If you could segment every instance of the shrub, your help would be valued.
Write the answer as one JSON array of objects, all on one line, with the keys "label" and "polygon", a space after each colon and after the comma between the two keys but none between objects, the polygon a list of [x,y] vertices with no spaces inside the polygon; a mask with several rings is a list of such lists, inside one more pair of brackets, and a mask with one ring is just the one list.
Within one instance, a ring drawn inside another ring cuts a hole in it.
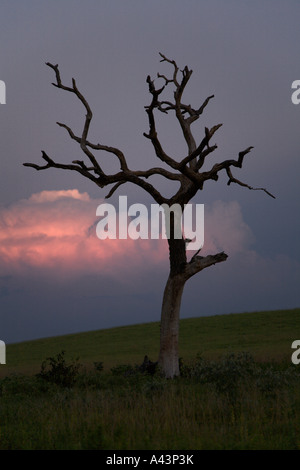
[{"label": "shrub", "polygon": [[207,361],[200,356],[198,356],[196,363],[190,367],[185,366],[183,370],[183,374],[200,382],[214,384],[217,393],[224,393],[234,398],[235,395],[239,386],[255,376],[258,372],[258,368],[252,356],[248,352],[244,352],[237,354],[231,353],[226,355],[218,361]]},{"label": "shrub", "polygon": [[103,362],[94,362],[94,366],[95,370],[99,371],[103,371]]},{"label": "shrub", "polygon": [[78,375],[80,366],[82,366],[78,363],[79,359],[78,357],[69,364],[66,363],[65,356],[65,351],[61,351],[60,353],[53,357],[49,357],[42,363],[41,368],[41,372],[36,376],[49,382],[54,383],[63,387],[69,387],[73,386]]},{"label": "shrub", "polygon": [[115,375],[122,375],[126,377],[129,376],[134,376],[143,374],[148,375],[155,375],[158,371],[158,364],[157,362],[153,362],[149,359],[147,355],[145,355],[144,358],[143,363],[140,365],[135,365],[133,366],[129,364],[122,364],[111,368],[111,372]]},{"label": "shrub", "polygon": [[0,381],[0,397],[4,396],[23,395],[33,396],[37,393],[39,393],[40,389],[38,381],[33,377],[28,377],[24,375],[11,374],[11,375],[6,377]]},{"label": "shrub", "polygon": [[235,354],[231,353],[224,356],[219,361],[209,361],[204,359],[198,355],[194,364],[189,366],[182,364],[181,371],[181,375],[195,381],[212,385],[218,394],[225,394],[231,399],[235,400],[238,395],[238,390],[242,387],[245,389],[252,387],[256,388],[261,392],[268,395],[273,394],[285,388],[287,388],[292,384],[299,384],[300,376],[298,369],[290,367],[283,370],[274,367],[270,364],[263,364],[256,362],[252,356],[246,352]]},{"label": "shrub", "polygon": [[258,389],[263,392],[267,395],[271,395],[284,388],[289,388],[293,384],[299,384],[300,380],[300,376],[296,369],[291,367],[287,369],[283,370],[276,370],[272,365],[267,368],[263,368],[257,377],[256,382]]},{"label": "shrub", "polygon": [[111,368],[111,371],[113,375],[119,376],[123,376],[125,377],[137,374],[139,372],[137,368],[129,364],[121,364]]}]

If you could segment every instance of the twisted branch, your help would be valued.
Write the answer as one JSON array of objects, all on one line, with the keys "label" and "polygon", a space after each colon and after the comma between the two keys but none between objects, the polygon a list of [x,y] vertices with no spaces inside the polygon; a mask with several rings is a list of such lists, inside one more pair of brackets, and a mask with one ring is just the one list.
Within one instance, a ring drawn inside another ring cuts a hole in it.
[{"label": "twisted branch", "polygon": [[[104,174],[104,173],[92,152],[87,148],[87,144],[86,142],[93,114],[90,107],[88,103],[84,97],[80,92],[77,87],[76,82],[74,78],[72,78],[72,87],[69,87],[62,84],[60,73],[58,66],[58,64],[54,65],[47,61],[46,65],[53,69],[55,73],[56,77],[56,83],[51,83],[56,87],[69,92],[74,93],[86,109],[85,123],[83,129],[81,138],[79,140],[80,146],[82,150],[87,156],[97,171],[98,174]],[[63,128],[63,124],[58,124],[61,125]]]},{"label": "twisted branch", "polygon": [[[129,169],[125,156],[120,149],[110,146],[92,143],[87,139],[93,115],[89,104],[78,88],[75,79],[72,77],[72,86],[67,86],[63,84],[58,66],[47,62],[47,66],[54,70],[56,79],[55,87],[74,94],[84,106],[86,113],[82,132],[80,136],[76,135],[68,125],[57,121],[57,125],[65,129],[68,133],[71,139],[78,143],[88,159],[89,165],[80,160],[75,160],[70,164],[57,163],[42,150],[42,158],[46,161],[46,165],[39,165],[32,163],[24,163],[24,165],[39,170],[54,168],[65,169],[79,172],[102,188],[106,186],[113,185],[106,197],[110,197],[123,183],[130,182],[135,184],[146,190],[158,203],[187,203],[204,184],[208,180],[218,180],[219,171],[225,170],[229,179],[227,184],[235,183],[253,190],[261,190],[273,198],[272,194],[264,188],[255,188],[239,180],[232,175],[231,167],[242,168],[244,158],[253,147],[249,147],[245,150],[240,152],[237,160],[233,159],[214,164],[210,170],[205,172],[200,171],[205,162],[207,157],[217,149],[217,144],[210,145],[210,141],[222,124],[218,124],[209,129],[205,126],[204,135],[198,146],[191,130],[191,126],[203,113],[206,107],[214,95],[207,96],[199,108],[195,108],[182,102],[183,93],[193,72],[186,65],[181,71],[176,62],[168,58],[160,52],[161,62],[165,62],[171,65],[173,69],[172,79],[158,72],[157,77],[164,80],[164,85],[157,90],[149,75],[146,80],[152,100],[149,106],[145,106],[149,124],[149,132],[143,135],[150,140],[157,156],[161,161],[175,171],[171,171],[160,167],[156,167],[145,170],[134,171]],[[178,161],[165,152],[158,137],[155,119],[155,109],[161,112],[166,113],[174,111],[188,148],[188,154]],[[179,182],[180,186],[176,194],[167,200],[152,184],[144,180],[157,174],[169,180]],[[104,151],[113,155],[118,159],[120,166],[120,171],[111,175],[106,175],[92,151]],[[164,100],[160,101],[160,97],[167,86],[174,86],[174,102]]]}]

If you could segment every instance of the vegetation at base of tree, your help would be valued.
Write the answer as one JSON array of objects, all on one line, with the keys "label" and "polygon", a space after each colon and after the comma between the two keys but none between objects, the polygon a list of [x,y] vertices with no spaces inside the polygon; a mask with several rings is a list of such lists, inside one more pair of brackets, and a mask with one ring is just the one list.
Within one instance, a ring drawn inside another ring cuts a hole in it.
[{"label": "vegetation at base of tree", "polygon": [[291,345],[300,330],[300,309],[293,309],[181,319],[180,366],[181,375],[172,381],[161,376],[158,368],[145,370],[146,366],[154,366],[157,359],[157,340],[159,333],[159,323],[150,323],[88,332],[7,345],[7,364],[0,367],[0,449],[73,449],[136,450],[259,449],[300,449],[300,367],[291,363]]},{"label": "vegetation at base of tree", "polygon": [[93,369],[87,369],[76,360],[69,358],[67,353],[62,351],[42,364],[40,373],[32,376],[12,374],[0,380],[0,449],[129,449],[175,450],[220,449],[300,449],[300,368],[291,364],[257,361],[249,352],[229,353],[215,360],[205,359],[200,355],[189,361],[180,360],[181,375],[174,380],[166,379],[158,370],[146,370],[145,363],[155,364],[148,358],[139,364],[125,364],[113,367],[108,372],[99,366],[100,361],[95,364]]},{"label": "vegetation at base of tree", "polygon": [[[256,360],[283,361],[290,362],[292,350],[291,345],[293,340],[298,339],[297,334],[300,330],[300,308],[291,309],[250,312],[180,319],[180,332],[179,355],[186,361],[193,360],[199,351],[204,359],[216,359],[231,352],[249,351]],[[64,350],[68,352],[68,357],[80,357],[80,361],[86,368],[94,368],[94,362],[99,362],[100,357],[105,372],[121,364],[138,364],[146,353],[155,362],[158,356],[158,345],[160,326],[159,322],[151,322],[105,329],[44,338],[12,344],[7,344],[7,364],[0,366],[0,378],[12,373],[19,373],[27,375],[32,375],[40,372],[41,363],[47,357],[53,357],[60,351]]]}]

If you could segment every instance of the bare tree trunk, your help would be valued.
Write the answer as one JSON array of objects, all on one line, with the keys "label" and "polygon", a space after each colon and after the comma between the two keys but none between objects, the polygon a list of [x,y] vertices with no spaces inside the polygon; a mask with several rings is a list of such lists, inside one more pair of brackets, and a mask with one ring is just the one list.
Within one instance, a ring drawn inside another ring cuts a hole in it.
[{"label": "bare tree trunk", "polygon": [[158,363],[164,376],[168,378],[172,378],[179,375],[178,339],[179,337],[179,323],[181,300],[185,282],[184,276],[179,274],[174,276],[169,275],[164,292],[162,305],[161,320],[160,343],[160,350]]},{"label": "bare tree trunk", "polygon": [[[179,375],[179,362],[178,351],[179,329],[179,324],[181,301],[183,291],[186,280],[185,271],[187,261],[186,254],[186,243],[182,236],[181,217],[182,211],[176,210],[170,213],[170,217],[166,222],[167,231],[169,231],[169,237],[168,241],[169,249],[170,273],[165,288],[163,298],[161,316],[160,347],[159,359],[158,362],[161,370],[165,377],[172,378]],[[180,234],[181,238],[177,238]]]},{"label": "bare tree trunk", "polygon": [[178,342],[179,336],[179,325],[181,301],[185,284],[187,280],[207,267],[226,261],[228,256],[223,251],[214,255],[208,255],[204,257],[194,255],[188,263],[183,260],[185,257],[185,251],[180,249],[185,240],[169,240],[170,256],[170,263],[171,269],[164,292],[161,316],[160,349],[158,363],[163,374],[168,378],[172,378],[180,374],[179,367]]}]

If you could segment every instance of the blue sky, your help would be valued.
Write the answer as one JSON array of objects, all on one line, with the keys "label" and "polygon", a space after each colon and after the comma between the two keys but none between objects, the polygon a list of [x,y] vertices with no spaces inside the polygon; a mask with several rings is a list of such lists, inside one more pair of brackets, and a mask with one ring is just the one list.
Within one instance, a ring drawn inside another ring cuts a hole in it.
[{"label": "blue sky", "polygon": [[[150,100],[145,77],[169,72],[167,65],[159,62],[159,51],[176,60],[182,69],[186,64],[194,70],[185,101],[198,107],[211,94],[216,95],[193,130],[198,141],[203,137],[204,127],[224,123],[214,138],[218,145],[213,162],[236,157],[239,151],[251,146],[255,147],[236,176],[254,187],[265,187],[277,196],[274,201],[263,193],[232,185],[228,187],[226,177],[208,184],[193,202],[205,204],[206,240],[208,247],[224,250],[230,255],[226,262],[202,272],[187,284],[183,298],[182,317],[299,307],[299,199],[300,139],[299,135],[300,107],[291,102],[292,81],[300,79],[299,50],[299,24],[300,4],[296,1],[242,1],[112,0],[108,1],[48,0],[2,1],[0,8],[0,79],[6,82],[6,105],[0,105],[1,132],[0,213],[0,338],[8,343],[41,337],[127,324],[159,320],[161,299],[168,271],[168,252],[157,248],[136,245],[132,252],[126,246],[100,247],[94,259],[89,250],[98,248],[85,239],[85,228],[96,219],[96,208],[106,193],[76,174],[57,170],[39,172],[21,165],[27,161],[41,163],[41,149],[57,160],[66,163],[82,157],[80,151],[56,122],[65,122],[79,133],[84,119],[83,108],[73,97],[53,87],[54,75],[44,62],[59,63],[63,80],[68,84],[74,76],[79,88],[89,101],[94,114],[90,140],[119,147],[125,154],[132,169],[145,169],[158,164],[149,140],[143,137],[148,125],[144,107]],[[161,139],[169,153],[180,159],[185,151],[183,139],[174,119],[162,117],[158,122]],[[130,202],[149,204],[153,201],[137,187],[127,185],[109,201],[117,205],[118,195],[127,195]],[[64,234],[68,228],[77,229],[81,235],[71,234],[71,262],[67,255]],[[103,155],[104,166],[112,172],[115,167],[110,158]],[[174,191],[169,184],[157,179],[156,184],[165,191]],[[62,236],[50,239],[49,233],[55,228]],[[100,258],[103,251],[109,253],[108,259]],[[52,201],[43,191],[53,192]]]}]

